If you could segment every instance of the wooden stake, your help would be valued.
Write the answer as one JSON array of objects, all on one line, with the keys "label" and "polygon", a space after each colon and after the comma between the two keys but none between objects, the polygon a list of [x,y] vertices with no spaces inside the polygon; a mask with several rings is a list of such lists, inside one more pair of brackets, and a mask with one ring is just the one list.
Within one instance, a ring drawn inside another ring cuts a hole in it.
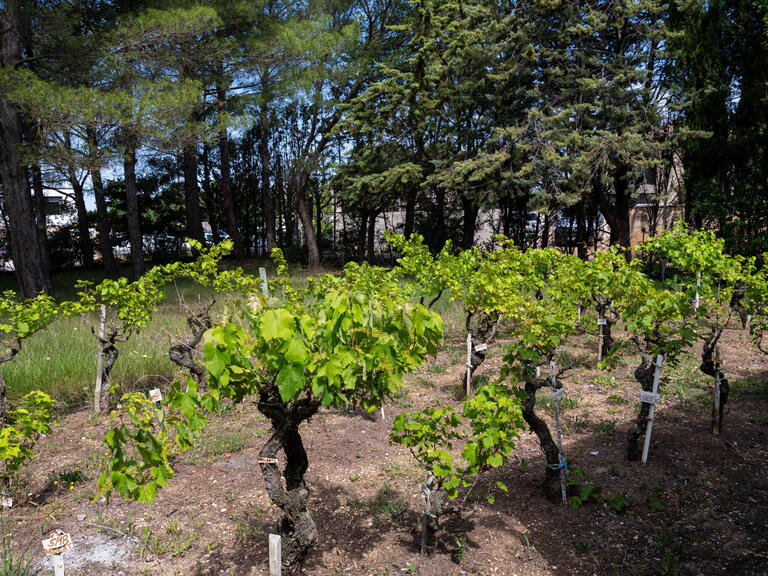
[{"label": "wooden stake", "polygon": [[269,289],[268,285],[266,269],[263,267],[259,267],[259,275],[262,282],[262,290],[266,298],[269,298]]},{"label": "wooden stake", "polygon": [[[561,435],[562,437],[559,413],[559,399],[564,393],[563,389],[557,390],[556,375],[556,363],[551,360],[550,365],[551,383],[553,390],[553,398],[556,428],[558,452],[561,466],[565,458],[563,452]],[[563,505],[567,505],[566,484],[566,470],[563,465],[560,469],[561,492]]]},{"label": "wooden stake", "polygon": [[98,415],[100,414],[101,404],[100,406],[101,391],[103,384],[103,364],[104,360],[103,355],[103,346],[102,342],[104,338],[105,328],[106,307],[103,303],[100,308],[99,329],[98,335],[99,337],[99,346],[97,358],[97,370],[94,394],[94,413]]},{"label": "wooden stake", "polygon": [[277,534],[269,534],[269,576],[281,576],[282,567],[281,552],[281,536]]},{"label": "wooden stake", "polygon": [[[653,383],[651,403],[647,424],[642,457],[642,463],[645,467],[647,460],[650,444],[656,403],[658,400],[658,388],[660,376],[660,373],[663,361],[663,354],[658,354],[656,361],[656,366]],[[643,400],[641,396],[641,401]]]},{"label": "wooden stake", "polygon": [[59,554],[55,555],[50,556],[54,569],[54,576],[65,576],[64,569],[63,555]]},{"label": "wooden stake", "polygon": [[466,383],[466,396],[470,397],[472,393],[471,385],[472,367],[472,360],[471,356],[472,352],[472,338],[471,333],[468,333],[467,338],[467,360]]},{"label": "wooden stake", "polygon": [[721,392],[720,386],[721,382],[720,377],[720,358],[719,347],[715,347],[715,354],[714,362],[715,372],[714,381],[713,404],[712,433],[717,436],[720,434],[721,423],[720,420],[720,414]]}]

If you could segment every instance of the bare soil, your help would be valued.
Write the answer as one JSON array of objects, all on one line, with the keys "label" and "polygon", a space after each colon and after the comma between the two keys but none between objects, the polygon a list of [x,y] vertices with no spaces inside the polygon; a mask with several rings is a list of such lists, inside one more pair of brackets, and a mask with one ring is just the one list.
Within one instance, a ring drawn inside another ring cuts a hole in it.
[{"label": "bare soil", "polygon": [[[698,351],[686,356],[678,366],[663,368],[666,394],[657,412],[648,466],[625,460],[625,434],[638,409],[639,387],[631,377],[638,358],[628,352],[614,371],[602,373],[595,368],[596,337],[579,335],[567,352],[580,366],[564,377],[568,399],[563,410],[564,448],[572,476],[582,484],[603,489],[599,499],[576,509],[543,497],[544,459],[534,435],[522,433],[513,461],[482,478],[471,494],[462,493],[442,522],[437,554],[430,559],[419,556],[420,485],[425,476],[407,451],[388,442],[393,416],[436,403],[457,405],[463,370],[463,341],[450,342],[421,372],[408,378],[403,395],[376,413],[323,411],[302,429],[310,463],[307,479],[312,492],[310,508],[322,538],[307,562],[305,574],[454,576],[638,575],[749,576],[768,575],[768,482],[764,479],[768,454],[768,358],[752,350],[746,331],[727,330],[722,348],[732,391],[720,437],[713,436],[710,428],[712,381],[698,371]],[[277,529],[278,511],[267,499],[256,457],[269,428],[250,401],[213,416],[197,448],[177,457],[175,478],[151,506],[125,502],[117,495],[108,503],[99,500],[95,488],[104,453],[101,443],[107,424],[95,422],[86,411],[72,414],[39,445],[39,453],[24,475],[25,491],[9,514],[15,554],[29,554],[39,575],[53,572],[39,542],[55,528],[73,534],[74,548],[65,554],[65,566],[69,575],[267,575],[267,535]],[[504,343],[494,346],[475,377],[498,375]],[[69,483],[61,473],[81,469],[86,480]],[[610,502],[622,493],[630,505],[621,513]],[[498,479],[510,487],[508,496],[493,487]],[[543,406],[539,410],[552,426],[553,412]]]}]

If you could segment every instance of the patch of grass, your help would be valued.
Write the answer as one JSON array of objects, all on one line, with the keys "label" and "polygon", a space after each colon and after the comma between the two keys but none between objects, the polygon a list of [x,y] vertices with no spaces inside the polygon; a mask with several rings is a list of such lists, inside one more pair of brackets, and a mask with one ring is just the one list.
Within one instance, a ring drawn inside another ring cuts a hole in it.
[{"label": "patch of grass", "polygon": [[609,403],[617,405],[628,405],[630,402],[619,393],[610,393],[607,398]]},{"label": "patch of grass", "polygon": [[233,430],[227,430],[220,432],[215,432],[207,431],[198,439],[194,448],[184,454],[185,460],[191,464],[199,464],[205,461],[209,462],[215,459],[240,451],[246,447],[248,439],[248,432],[241,428]]},{"label": "patch of grass", "polygon": [[49,483],[61,489],[74,489],[75,484],[85,481],[86,477],[82,470],[78,467],[73,467],[75,468],[62,469],[50,472],[47,476]]},{"label": "patch of grass", "polygon": [[596,377],[592,380],[592,384],[596,385],[602,389],[609,388],[618,388],[620,385],[615,378],[615,377],[602,374]]},{"label": "patch of grass", "polygon": [[575,352],[565,349],[559,353],[558,362],[561,366],[571,367],[575,368],[579,367],[586,368],[592,367],[594,362],[590,355],[584,352],[578,351]]},{"label": "patch of grass", "polygon": [[768,397],[768,382],[765,378],[755,374],[748,374],[745,378],[733,379],[729,379],[731,397],[735,399],[742,397],[754,398],[755,399]]},{"label": "patch of grass", "polygon": [[462,336],[466,340],[465,321],[466,319],[463,307],[458,301],[451,301],[449,297],[449,292],[447,289],[440,299],[432,306],[432,310],[438,313],[442,317],[444,325],[444,332],[447,340],[451,338],[456,338]]},{"label": "patch of grass", "polygon": [[471,382],[471,387],[474,392],[476,392],[485,386],[489,383],[490,379],[488,374],[483,374],[474,377]]},{"label": "patch of grass", "polygon": [[428,367],[428,371],[431,373],[437,374],[444,373],[447,369],[447,367],[441,364],[437,363],[431,363]]},{"label": "patch of grass", "polygon": [[590,547],[590,540],[579,540],[574,542],[574,551],[580,554],[583,554],[589,551]]},{"label": "patch of grass", "polygon": [[353,499],[348,501],[349,505],[354,508],[361,508],[366,510],[370,514],[378,517],[382,517],[386,520],[390,521],[394,521],[403,516],[406,512],[408,508],[408,504],[399,496],[393,493],[388,484],[384,484],[374,497],[370,499],[362,500]]},{"label": "patch of grass", "polygon": [[405,460],[397,460],[389,462],[383,465],[381,474],[386,475],[391,481],[395,481],[401,478],[412,479],[416,480],[421,478],[423,472],[420,466],[412,459],[407,459]]},{"label": "patch of grass", "polygon": [[607,436],[611,436],[615,433],[618,420],[614,419],[606,420],[608,419],[602,419],[598,424],[598,430],[603,434]]},{"label": "patch of grass", "polygon": [[[536,397],[536,406],[549,411],[554,412],[554,402],[551,389],[538,389]],[[567,394],[558,400],[558,403],[560,410],[568,410],[573,409],[579,406],[581,402],[579,398],[568,396]]]}]

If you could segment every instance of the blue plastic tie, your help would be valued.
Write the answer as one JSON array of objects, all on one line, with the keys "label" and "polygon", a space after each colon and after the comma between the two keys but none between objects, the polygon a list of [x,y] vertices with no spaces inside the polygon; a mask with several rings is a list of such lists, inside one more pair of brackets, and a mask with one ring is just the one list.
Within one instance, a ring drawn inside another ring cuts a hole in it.
[{"label": "blue plastic tie", "polygon": [[563,459],[559,464],[555,466],[547,464],[546,467],[554,471],[558,471],[565,468],[565,472],[566,476],[569,476],[569,472],[567,466],[567,459],[563,458]]}]

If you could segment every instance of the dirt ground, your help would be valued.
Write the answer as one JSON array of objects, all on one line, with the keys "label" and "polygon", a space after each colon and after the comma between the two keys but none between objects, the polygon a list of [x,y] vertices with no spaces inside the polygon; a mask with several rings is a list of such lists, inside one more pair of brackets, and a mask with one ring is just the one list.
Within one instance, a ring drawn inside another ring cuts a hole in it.
[{"label": "dirt ground", "polygon": [[[544,458],[534,435],[523,432],[512,461],[484,477],[471,494],[460,494],[453,511],[442,518],[438,550],[433,558],[419,557],[420,484],[425,476],[407,451],[388,442],[392,418],[400,412],[445,402],[456,405],[463,371],[463,341],[448,342],[421,372],[408,378],[402,395],[375,414],[323,411],[302,429],[310,464],[306,479],[312,491],[310,510],[320,531],[320,542],[309,558],[305,574],[454,576],[638,575],[749,576],[768,575],[768,483],[765,479],[765,463],[768,458],[768,358],[752,350],[746,331],[727,330],[722,348],[732,392],[720,437],[710,432],[712,382],[698,371],[698,354],[686,355],[679,366],[662,371],[666,392],[657,414],[648,466],[624,459],[625,432],[638,411],[639,387],[630,376],[638,358],[628,353],[613,372],[600,372],[595,367],[595,336],[576,336],[568,352],[582,366],[569,372],[564,379],[568,400],[563,403],[564,449],[572,476],[586,486],[602,487],[599,499],[576,509],[543,497]],[[64,555],[67,575],[267,575],[267,534],[275,531],[279,512],[267,499],[256,457],[269,428],[250,401],[215,415],[195,450],[177,456],[176,477],[151,506],[125,502],[116,494],[108,504],[96,498],[95,487],[104,455],[101,443],[107,424],[94,421],[86,411],[72,414],[39,445],[39,454],[25,472],[25,492],[10,512],[11,539],[17,555],[30,554],[36,574],[53,573],[39,542],[55,528],[71,533],[75,547]],[[502,344],[495,345],[475,377],[494,377],[500,368]],[[487,493],[498,479],[510,486],[508,496],[494,488],[495,504],[488,504]],[[553,425],[551,402],[538,410]],[[624,494],[629,505],[620,513],[610,504],[621,500]]]}]

